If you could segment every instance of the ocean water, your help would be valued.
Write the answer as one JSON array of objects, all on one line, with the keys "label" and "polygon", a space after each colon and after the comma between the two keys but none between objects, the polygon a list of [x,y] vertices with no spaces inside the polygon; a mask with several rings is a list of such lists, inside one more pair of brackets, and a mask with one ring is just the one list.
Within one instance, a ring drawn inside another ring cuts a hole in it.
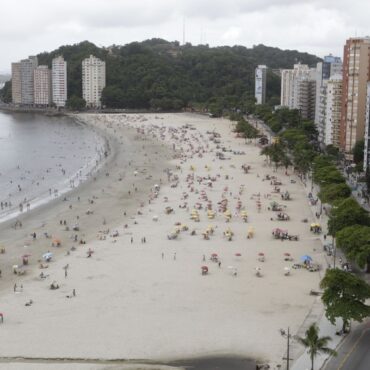
[{"label": "ocean water", "polygon": [[49,117],[35,114],[15,113],[10,114],[0,112],[0,222],[15,217],[39,205],[61,196],[88,178],[102,163],[106,149],[106,143],[104,138],[91,128],[77,123],[68,117]]}]

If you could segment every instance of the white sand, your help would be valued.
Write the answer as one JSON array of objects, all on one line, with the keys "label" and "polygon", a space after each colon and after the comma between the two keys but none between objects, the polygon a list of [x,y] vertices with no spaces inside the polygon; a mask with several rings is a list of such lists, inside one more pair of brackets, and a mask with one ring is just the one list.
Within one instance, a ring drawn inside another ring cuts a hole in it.
[{"label": "white sand", "polygon": [[[278,329],[290,326],[292,334],[297,332],[317,298],[309,296],[310,289],[317,289],[321,274],[304,270],[292,270],[290,277],[284,276],[284,267],[293,265],[283,260],[283,252],[290,252],[297,263],[302,255],[309,254],[319,263],[323,263],[320,241],[310,233],[308,224],[300,222],[304,218],[312,219],[304,188],[299,183],[291,184],[290,179],[296,176],[285,176],[283,170],[276,173],[267,166],[254,143],[246,145],[243,139],[236,139],[229,121],[188,114],[168,114],[163,115],[145,115],[145,122],[138,116],[107,115],[98,120],[98,125],[105,125],[118,134],[120,125],[126,123],[149,130],[152,125],[157,125],[156,133],[163,124],[164,137],[155,139],[171,146],[174,141],[178,150],[181,146],[185,155],[190,156],[189,142],[194,146],[209,147],[202,158],[195,156],[184,163],[179,159],[172,160],[174,165],[181,165],[181,170],[173,172],[180,178],[178,187],[163,186],[157,199],[148,204],[148,198],[144,197],[145,207],[140,209],[143,214],[136,217],[137,225],[131,219],[128,230],[122,227],[122,218],[118,217],[108,226],[119,229],[120,235],[114,244],[109,236],[106,241],[95,241],[81,247],[69,256],[57,259],[46,272],[51,275],[45,282],[34,277],[23,280],[24,292],[16,294],[10,291],[1,297],[0,311],[5,314],[5,322],[0,328],[1,357],[135,359],[173,359],[199,355],[232,354],[255,358],[275,364],[280,363],[286,344]],[[200,191],[204,189],[216,210],[226,185],[232,219],[228,224],[219,212],[214,220],[208,220],[204,209],[199,211],[201,221],[197,223],[190,220],[190,212],[200,197]],[[282,191],[288,190],[294,200],[282,202],[279,194],[271,197],[286,206],[291,220],[287,222],[271,221],[275,214],[267,209],[271,201],[263,197],[273,189],[269,181],[261,181],[266,174],[276,175],[283,182]],[[244,151],[245,155],[224,154],[232,160],[221,161],[215,157],[216,145],[208,140],[207,130],[215,130],[221,134],[221,145],[235,150]],[[195,166],[194,176],[220,176],[213,184],[213,189],[194,181],[194,187],[199,193],[189,191],[185,178],[191,173],[190,164]],[[271,232],[274,227],[280,227],[300,236],[300,241],[281,241],[272,239]],[[167,235],[174,229],[175,222],[181,222],[198,231],[196,236],[191,236],[189,231],[181,232],[177,240],[168,240]],[[246,185],[240,199],[248,214],[248,224],[234,215],[240,185]],[[179,127],[185,124],[193,124],[198,130],[188,130],[183,139],[179,133],[169,133],[166,127]],[[201,233],[211,224],[216,230],[210,240],[202,240]],[[218,253],[222,262],[221,268],[207,259],[213,252]],[[262,210],[258,214],[255,200],[251,195],[261,192]],[[229,226],[236,235],[230,243],[222,235]],[[56,291],[49,290],[48,285],[54,279],[62,286]],[[254,227],[256,236],[252,239],[245,238],[250,225]],[[86,114],[82,119],[97,124],[96,116]],[[255,266],[262,266],[263,278],[255,277]],[[205,264],[209,266],[209,274],[202,277],[200,267]],[[244,174],[240,167],[245,163],[251,166],[250,174]],[[258,252],[265,252],[266,261],[262,263],[257,261]],[[66,280],[62,268],[67,262],[71,266]],[[174,207],[174,214],[166,215],[163,210],[167,206]],[[90,246],[95,252],[92,258],[86,258],[86,251]],[[229,265],[237,267],[238,276],[232,276]],[[76,289],[77,298],[67,299],[72,289]],[[178,208],[185,201],[189,204],[189,210]],[[35,302],[30,308],[23,305],[30,299]],[[187,200],[181,200],[184,191],[190,195]],[[139,172],[136,177],[138,182],[145,175]],[[152,220],[153,215],[159,215],[158,223]],[[97,369],[93,364],[82,368]],[[144,235],[147,243],[139,242]],[[30,365],[24,364],[24,368],[33,369]],[[243,257],[234,257],[238,251]],[[208,261],[201,261],[204,254]]]}]

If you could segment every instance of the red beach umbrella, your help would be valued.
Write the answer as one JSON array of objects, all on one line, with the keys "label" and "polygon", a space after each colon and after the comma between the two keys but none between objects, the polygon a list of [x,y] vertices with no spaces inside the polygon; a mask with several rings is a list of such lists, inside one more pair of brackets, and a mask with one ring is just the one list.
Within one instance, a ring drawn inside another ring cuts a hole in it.
[{"label": "red beach umbrella", "polygon": [[262,252],[258,253],[259,256],[263,256],[266,255]]},{"label": "red beach umbrella", "polygon": [[219,255],[216,253],[212,253],[211,256],[213,257],[217,257]]},{"label": "red beach umbrella", "polygon": [[235,256],[240,257],[243,255],[240,253],[235,253]]},{"label": "red beach umbrella", "polygon": [[206,265],[202,266],[201,267],[202,271],[204,271],[208,272],[208,266],[204,266]]}]

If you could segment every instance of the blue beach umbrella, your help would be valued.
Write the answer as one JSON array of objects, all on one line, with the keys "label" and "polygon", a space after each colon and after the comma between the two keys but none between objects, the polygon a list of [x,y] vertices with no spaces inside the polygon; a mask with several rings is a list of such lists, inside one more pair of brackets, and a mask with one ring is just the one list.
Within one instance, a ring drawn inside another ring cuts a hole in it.
[{"label": "blue beach umbrella", "polygon": [[46,253],[41,257],[46,260],[48,259],[51,259],[53,255],[51,252],[48,252]]},{"label": "blue beach umbrella", "polygon": [[312,261],[312,257],[309,256],[309,255],[305,255],[301,257],[301,259],[303,262]]}]

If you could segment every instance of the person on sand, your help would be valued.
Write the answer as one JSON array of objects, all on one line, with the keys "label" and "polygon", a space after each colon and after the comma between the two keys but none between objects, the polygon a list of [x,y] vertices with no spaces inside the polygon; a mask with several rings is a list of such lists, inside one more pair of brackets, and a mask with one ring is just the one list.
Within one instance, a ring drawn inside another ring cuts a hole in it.
[{"label": "person on sand", "polygon": [[13,289],[15,293],[17,290],[17,284],[15,283]]},{"label": "person on sand", "polygon": [[74,288],[72,293],[73,297],[76,297],[76,291]]}]

